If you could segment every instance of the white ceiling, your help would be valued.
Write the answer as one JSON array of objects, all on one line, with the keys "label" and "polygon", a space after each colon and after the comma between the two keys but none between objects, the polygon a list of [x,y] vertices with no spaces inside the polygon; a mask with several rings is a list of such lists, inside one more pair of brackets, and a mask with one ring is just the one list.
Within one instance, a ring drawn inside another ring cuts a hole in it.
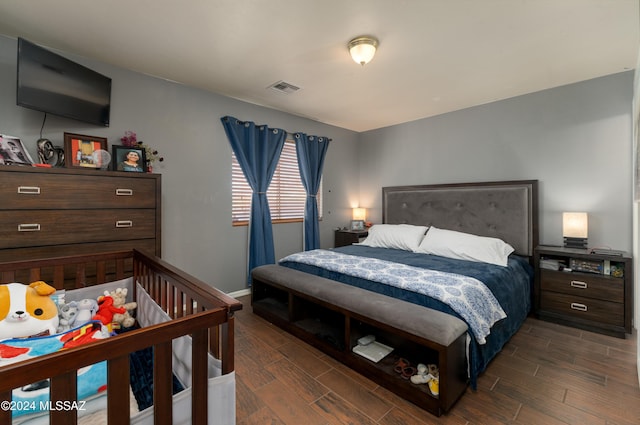
[{"label": "white ceiling", "polygon": [[[0,33],[14,37],[20,36],[47,47],[72,53],[348,129],[362,131],[388,126],[635,68],[639,46],[639,0],[181,0],[0,0]],[[363,67],[352,62],[346,47],[349,40],[364,34],[376,36],[381,43],[373,62]],[[267,87],[281,79],[302,89],[292,94],[283,94]]]}]

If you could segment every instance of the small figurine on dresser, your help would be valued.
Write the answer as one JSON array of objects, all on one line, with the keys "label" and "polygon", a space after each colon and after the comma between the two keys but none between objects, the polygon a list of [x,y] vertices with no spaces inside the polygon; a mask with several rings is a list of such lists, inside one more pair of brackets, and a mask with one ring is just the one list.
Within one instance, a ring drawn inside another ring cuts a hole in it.
[{"label": "small figurine on dresser", "polygon": [[37,147],[39,159],[41,164],[47,164],[53,167],[60,167],[64,166],[65,162],[65,156],[63,148],[54,146],[52,142],[47,139],[42,138],[37,141]]}]

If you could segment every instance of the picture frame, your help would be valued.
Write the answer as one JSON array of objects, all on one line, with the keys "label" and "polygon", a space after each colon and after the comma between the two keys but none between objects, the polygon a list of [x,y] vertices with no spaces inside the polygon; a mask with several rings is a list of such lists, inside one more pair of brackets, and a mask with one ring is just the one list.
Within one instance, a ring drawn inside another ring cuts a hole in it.
[{"label": "picture frame", "polygon": [[108,152],[107,138],[92,136],[64,132],[64,139],[65,165],[68,168],[80,168],[99,169],[104,168],[101,162],[102,155],[94,155],[97,151],[102,150]]},{"label": "picture frame", "polygon": [[[112,145],[112,162],[114,171],[133,172],[140,172],[142,173],[147,172],[147,164],[145,150],[143,147],[133,147],[118,145]],[[128,157],[132,153],[137,154],[137,160],[135,160],[134,156]]]},{"label": "picture frame", "polygon": [[352,220],[350,226],[350,230],[353,231],[364,231],[365,229],[365,224],[364,220]]},{"label": "picture frame", "polygon": [[30,166],[34,164],[34,163],[28,151],[21,140],[17,137],[1,134],[0,135],[0,165],[21,165]]}]

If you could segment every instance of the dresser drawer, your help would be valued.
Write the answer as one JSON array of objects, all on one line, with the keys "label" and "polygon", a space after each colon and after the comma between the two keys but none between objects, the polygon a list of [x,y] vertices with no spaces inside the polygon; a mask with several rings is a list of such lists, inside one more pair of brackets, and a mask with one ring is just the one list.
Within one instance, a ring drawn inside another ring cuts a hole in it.
[{"label": "dresser drawer", "polygon": [[541,301],[540,308],[545,311],[560,313],[568,317],[587,320],[605,324],[620,326],[624,326],[624,305],[617,303],[570,295],[552,292],[547,292],[543,291],[541,295]]},{"label": "dresser drawer", "polygon": [[0,249],[0,262],[7,262],[16,261],[16,259],[25,260],[48,258],[54,256],[65,256],[117,251],[136,249],[153,254],[157,251],[156,243],[156,239],[133,239],[135,240],[117,241],[104,241],[92,243],[72,244],[68,244],[52,246],[40,246],[5,249]]},{"label": "dresser drawer", "polygon": [[2,199],[2,209],[39,209],[43,208],[58,209],[124,208],[156,208],[156,180],[152,178],[131,178],[114,175],[78,175],[17,172],[3,174],[0,186],[0,199]]},{"label": "dresser drawer", "polygon": [[0,211],[0,249],[107,241],[155,238],[156,234],[156,211],[152,209],[133,209],[127,210],[112,209],[108,210],[21,210],[18,215],[15,211]]},{"label": "dresser drawer", "polygon": [[624,279],[605,276],[572,273],[555,271],[543,269],[540,272],[541,289],[544,291],[553,291],[575,296],[586,297],[620,303],[624,303]]}]

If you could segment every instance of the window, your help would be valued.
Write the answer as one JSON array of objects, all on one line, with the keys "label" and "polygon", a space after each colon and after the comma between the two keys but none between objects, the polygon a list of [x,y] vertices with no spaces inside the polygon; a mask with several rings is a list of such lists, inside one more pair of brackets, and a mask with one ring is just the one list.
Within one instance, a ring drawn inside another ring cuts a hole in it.
[{"label": "window", "polygon": [[[304,210],[306,198],[306,193],[301,181],[298,167],[295,143],[293,140],[286,140],[275,172],[267,193],[271,213],[272,223],[280,223],[302,221],[304,217]],[[232,222],[234,226],[248,225],[250,214],[252,191],[245,178],[234,154],[232,158]],[[322,217],[322,182],[317,199],[320,218]]]}]

